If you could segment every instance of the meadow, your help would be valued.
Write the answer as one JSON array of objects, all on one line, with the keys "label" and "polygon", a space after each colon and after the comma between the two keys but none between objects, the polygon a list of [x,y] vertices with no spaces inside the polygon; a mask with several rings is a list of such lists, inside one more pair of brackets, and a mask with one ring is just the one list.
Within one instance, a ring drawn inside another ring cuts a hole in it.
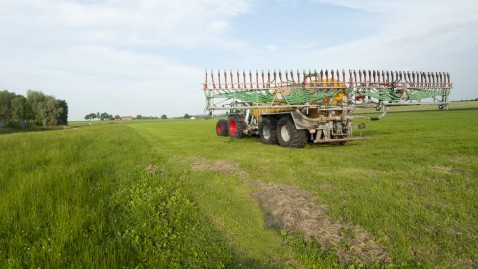
[{"label": "meadow", "polygon": [[235,139],[215,136],[215,120],[155,120],[114,123],[71,123],[82,127],[44,132],[3,134],[0,140],[0,267],[14,268],[33,267],[58,267],[219,268],[476,268],[478,264],[478,182],[478,103],[453,103],[448,111],[430,110],[396,109],[380,121],[366,122],[364,133],[370,140],[349,142],[343,146],[308,144],[304,149],[291,149],[261,144],[257,137]]}]

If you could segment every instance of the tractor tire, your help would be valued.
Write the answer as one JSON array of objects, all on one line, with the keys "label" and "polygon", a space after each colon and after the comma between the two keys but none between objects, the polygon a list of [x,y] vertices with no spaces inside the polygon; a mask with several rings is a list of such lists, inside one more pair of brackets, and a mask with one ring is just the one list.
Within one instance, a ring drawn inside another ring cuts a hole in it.
[{"label": "tractor tire", "polygon": [[227,120],[221,119],[217,121],[216,128],[216,132],[217,136],[226,136],[228,135]]},{"label": "tractor tire", "polygon": [[232,138],[244,138],[246,135],[245,131],[247,127],[245,122],[243,121],[239,121],[238,119],[239,117],[235,115],[231,115],[228,120],[227,124],[227,128],[229,136]]},{"label": "tractor tire", "polygon": [[277,125],[277,138],[280,146],[294,148],[303,148],[308,141],[307,130],[300,130],[296,129],[295,125],[290,117],[282,117],[279,121]]},{"label": "tractor tire", "polygon": [[259,131],[260,141],[265,144],[278,144],[277,133],[276,129],[277,127],[277,119],[276,119],[272,117],[264,117],[261,122],[259,126]]}]

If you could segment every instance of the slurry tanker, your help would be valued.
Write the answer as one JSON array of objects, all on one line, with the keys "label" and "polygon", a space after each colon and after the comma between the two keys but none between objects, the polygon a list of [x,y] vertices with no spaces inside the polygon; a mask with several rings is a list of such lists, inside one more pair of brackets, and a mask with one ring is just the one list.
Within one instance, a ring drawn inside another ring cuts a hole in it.
[{"label": "slurry tanker", "polygon": [[[452,86],[449,73],[437,72],[382,71],[374,70],[341,70],[290,72],[286,71],[226,72],[206,72],[203,88],[207,103],[206,108],[212,116],[216,110],[226,112],[228,119],[218,119],[215,132],[219,136],[229,136],[235,138],[243,138],[249,135],[258,135],[263,144],[279,144],[279,146],[301,148],[308,142],[321,143],[344,144],[348,141],[368,139],[364,136],[353,137],[353,120],[378,120],[385,116],[391,107],[396,106],[435,104],[440,109],[448,109],[448,97]],[[382,113],[377,116],[354,115],[354,111],[361,108],[371,108]],[[356,127],[361,129],[366,126],[362,123]]]}]

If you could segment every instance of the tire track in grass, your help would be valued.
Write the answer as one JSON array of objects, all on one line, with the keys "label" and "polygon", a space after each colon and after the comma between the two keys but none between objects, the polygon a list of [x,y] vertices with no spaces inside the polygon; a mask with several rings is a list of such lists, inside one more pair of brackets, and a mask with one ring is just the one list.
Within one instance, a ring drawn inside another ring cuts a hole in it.
[{"label": "tire track in grass", "polygon": [[203,159],[195,159],[191,161],[191,170],[206,170],[228,174],[237,173],[244,180],[249,182],[259,189],[254,196],[262,209],[267,215],[265,222],[265,227],[278,229],[291,234],[298,230],[308,240],[313,240],[319,243],[323,252],[335,252],[339,258],[340,262],[345,264],[354,263],[370,265],[378,263],[390,263],[391,259],[385,249],[373,236],[363,229],[328,217],[326,205],[317,205],[313,195],[296,187],[271,183],[267,184],[257,180],[251,180],[246,172],[240,170],[237,164],[230,161],[222,160],[210,161]]}]

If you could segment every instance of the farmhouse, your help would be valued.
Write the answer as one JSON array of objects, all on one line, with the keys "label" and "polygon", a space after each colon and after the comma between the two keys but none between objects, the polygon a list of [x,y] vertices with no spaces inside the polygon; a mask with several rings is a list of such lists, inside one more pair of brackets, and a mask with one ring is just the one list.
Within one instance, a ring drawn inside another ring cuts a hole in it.
[{"label": "farmhouse", "polygon": [[121,115],[120,120],[133,120],[133,117],[131,116],[122,116]]}]

